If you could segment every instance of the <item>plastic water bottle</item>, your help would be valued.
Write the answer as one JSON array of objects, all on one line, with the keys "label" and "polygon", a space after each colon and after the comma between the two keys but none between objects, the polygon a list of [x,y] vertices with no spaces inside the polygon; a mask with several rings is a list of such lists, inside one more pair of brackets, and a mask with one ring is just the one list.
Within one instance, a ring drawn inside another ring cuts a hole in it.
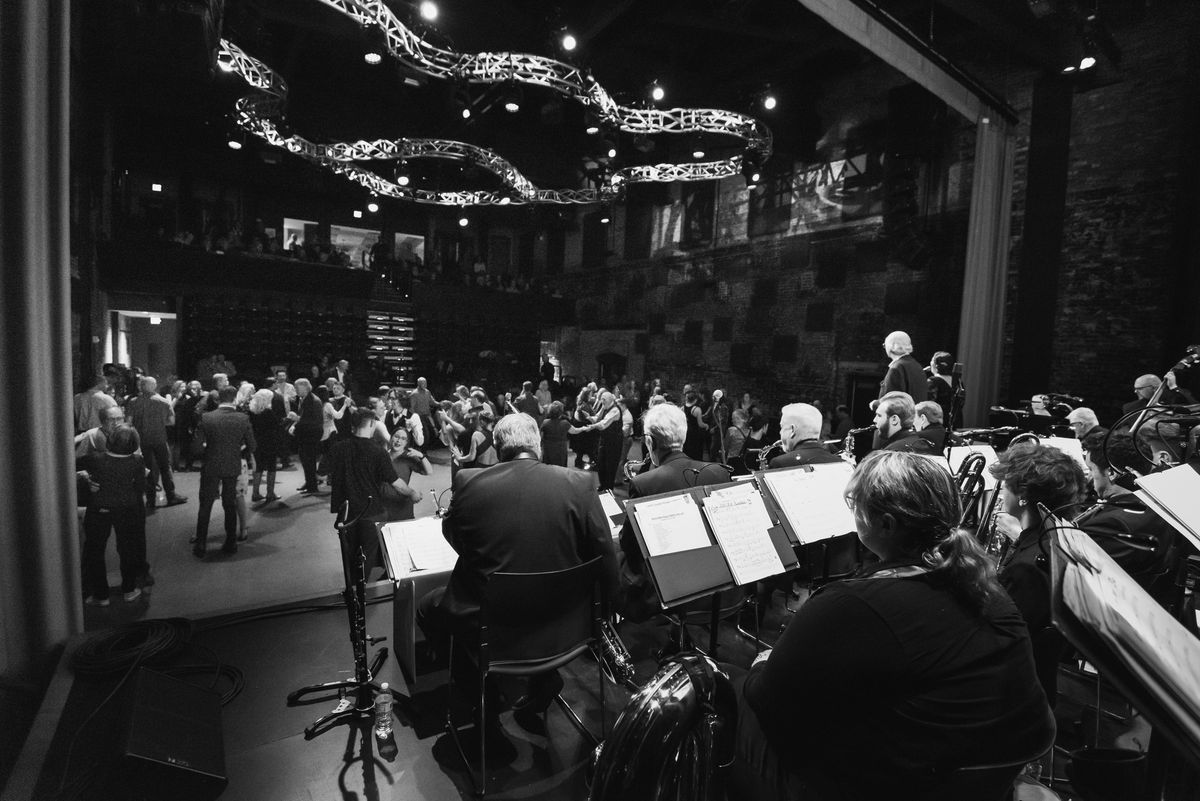
[{"label": "plastic water bottle", "polygon": [[393,697],[389,690],[389,684],[385,682],[381,685],[381,691],[376,696],[374,702],[374,732],[377,738],[385,739],[392,734],[392,717]]}]

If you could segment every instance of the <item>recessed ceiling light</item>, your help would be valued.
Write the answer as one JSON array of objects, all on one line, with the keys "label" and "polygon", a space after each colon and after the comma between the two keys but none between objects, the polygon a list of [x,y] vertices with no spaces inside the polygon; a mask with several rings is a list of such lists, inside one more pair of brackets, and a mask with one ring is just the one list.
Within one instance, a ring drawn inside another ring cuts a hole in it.
[{"label": "recessed ceiling light", "polygon": [[614,158],[617,156],[617,152],[616,148],[610,148],[607,153],[609,158]]},{"label": "recessed ceiling light", "polygon": [[367,64],[372,66],[380,64],[382,60],[382,57],[380,53],[372,51],[364,52],[364,60]]},{"label": "recessed ceiling light", "polygon": [[461,216],[458,221],[458,225],[461,227],[467,227],[469,224],[469,219],[465,216]]}]

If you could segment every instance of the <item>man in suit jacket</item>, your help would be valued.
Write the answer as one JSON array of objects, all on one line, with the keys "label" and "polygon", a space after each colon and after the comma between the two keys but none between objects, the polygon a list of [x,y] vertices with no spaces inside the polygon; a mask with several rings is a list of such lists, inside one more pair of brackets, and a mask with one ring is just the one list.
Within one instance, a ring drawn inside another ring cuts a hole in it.
[{"label": "man in suit jacket", "polygon": [[879,400],[874,421],[881,441],[879,449],[911,452],[921,454],[934,454],[935,450],[931,442],[918,436],[914,428],[915,416],[915,405],[912,398],[906,393],[893,391]]},{"label": "man in suit jacket", "polygon": [[[731,474],[723,465],[691,459],[682,452],[687,430],[686,418],[681,408],[669,403],[660,403],[650,408],[643,419],[644,445],[651,463],[648,470],[634,477],[629,492],[630,500],[696,486],[728,482]],[[620,534],[619,540],[622,553],[620,614],[635,620],[644,620],[662,609],[651,580],[645,574],[643,556],[628,518]]]},{"label": "man in suit jacket", "polygon": [[342,385],[348,396],[352,396],[354,391],[358,388],[354,384],[354,379],[350,371],[350,363],[344,359],[338,361],[335,366],[326,371],[324,378],[334,378]]},{"label": "man in suit jacket", "polygon": [[947,431],[943,424],[943,411],[940,404],[932,400],[927,400],[916,404],[914,427],[918,436],[929,441],[936,453],[942,453],[945,448]]},{"label": "man in suit jacket", "polygon": [[237,551],[237,528],[236,483],[242,469],[243,451],[253,471],[253,455],[256,445],[248,415],[238,411],[235,405],[237,390],[231,386],[225,386],[218,391],[219,406],[202,417],[197,428],[205,443],[204,462],[201,469],[198,520],[193,555],[200,559],[206,556],[206,543],[212,503],[220,495],[224,509],[226,538],[222,550],[231,554]]},{"label": "man in suit jacket", "polygon": [[878,398],[882,399],[884,395],[894,391],[906,392],[911,398],[925,400],[928,392],[927,378],[923,369],[916,359],[912,356],[913,347],[910,336],[904,331],[894,331],[887,336],[884,343],[885,351],[891,361],[884,378],[881,382]]},{"label": "man in suit jacket", "polygon": [[838,463],[842,461],[840,457],[830,452],[819,439],[823,419],[820,410],[810,404],[802,403],[793,403],[782,408],[780,426],[785,453],[772,459],[768,465],[768,469],[774,469],[801,465]]},{"label": "man in suit jacket", "polygon": [[[536,422],[524,413],[504,415],[494,428],[493,439],[500,462],[490,467],[461,469],[453,479],[453,498],[443,522],[443,534],[459,556],[447,587],[428,594],[420,603],[419,622],[428,639],[435,643],[451,634],[469,636],[474,631],[488,576],[494,572],[540,572],[567,569],[601,555],[604,563],[602,585],[608,595],[616,585],[617,562],[609,528],[590,474],[541,463],[541,434]],[[534,677],[527,696],[513,706],[534,711],[543,711],[562,685],[554,671]],[[489,701],[488,708],[494,714],[499,708]],[[484,722],[494,726],[494,718]]]}]

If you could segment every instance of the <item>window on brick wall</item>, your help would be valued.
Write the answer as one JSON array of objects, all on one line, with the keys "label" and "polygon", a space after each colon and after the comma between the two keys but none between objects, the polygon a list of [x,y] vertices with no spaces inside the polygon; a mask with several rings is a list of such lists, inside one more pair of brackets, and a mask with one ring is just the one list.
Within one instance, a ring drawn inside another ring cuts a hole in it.
[{"label": "window on brick wall", "polygon": [[918,310],[921,284],[913,282],[899,283],[889,284],[885,292],[884,312],[889,315],[896,314],[915,314]]},{"label": "window on brick wall", "polygon": [[750,300],[750,306],[758,308],[769,307],[776,303],[778,292],[778,281],[773,278],[760,278],[755,281]]},{"label": "window on brick wall", "polygon": [[703,320],[687,320],[684,325],[682,342],[685,344],[698,346],[703,345],[703,333],[704,325]]},{"label": "window on brick wall", "polygon": [[811,303],[807,306],[805,318],[805,332],[829,332],[833,330],[834,316],[834,307],[832,303]]},{"label": "window on brick wall", "polygon": [[841,248],[826,247],[820,252],[817,258],[817,266],[815,278],[816,286],[820,288],[840,288],[845,286],[850,256],[849,252]]},{"label": "window on brick wall", "polygon": [[719,317],[713,319],[712,341],[717,342],[727,342],[732,340],[733,322],[733,317]]},{"label": "window on brick wall", "polygon": [[792,363],[796,361],[798,349],[798,338],[794,335],[777,335],[772,338],[771,358],[774,363]]},{"label": "window on brick wall", "polygon": [[754,343],[734,343],[730,349],[730,370],[736,373],[748,373],[754,371],[753,361]]},{"label": "window on brick wall", "polygon": [[751,237],[786,231],[790,220],[792,199],[793,173],[791,169],[766,175],[758,186],[750,190],[748,214],[748,232]]},{"label": "window on brick wall", "polygon": [[665,326],[666,318],[665,314],[655,313],[648,316],[648,333],[653,334],[663,334],[665,331]]}]

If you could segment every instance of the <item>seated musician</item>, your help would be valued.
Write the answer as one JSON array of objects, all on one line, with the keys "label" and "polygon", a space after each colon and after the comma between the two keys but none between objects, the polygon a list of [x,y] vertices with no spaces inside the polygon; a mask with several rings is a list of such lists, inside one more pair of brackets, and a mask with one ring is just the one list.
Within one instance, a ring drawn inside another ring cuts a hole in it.
[{"label": "seated musician", "polygon": [[838,463],[842,460],[828,450],[819,438],[823,420],[820,410],[810,404],[802,403],[795,403],[784,406],[781,413],[780,428],[785,453],[770,460],[768,467],[772,469],[810,464]]},{"label": "seated musician", "polygon": [[935,401],[924,401],[915,405],[915,412],[914,429],[919,437],[928,440],[931,444],[935,453],[940,453],[944,450],[947,431],[943,424],[943,408]]},{"label": "seated musician", "polygon": [[875,410],[874,423],[878,433],[879,444],[877,449],[928,454],[937,452],[928,440],[919,437],[914,427],[915,417],[915,406],[912,398],[908,393],[895,391],[886,394],[878,400]]},{"label": "seated musician", "polygon": [[[648,409],[643,420],[645,450],[649,458],[648,469],[633,478],[629,491],[629,498],[634,499],[697,486],[727,482],[730,476],[728,470],[719,464],[694,460],[684,454],[682,450],[687,431],[686,417],[679,407],[669,403],[661,403]],[[662,610],[653,586],[644,572],[643,558],[630,523],[627,518],[619,538],[622,559],[621,580],[623,600],[618,611],[624,616],[639,622]]]},{"label": "seated musician", "polygon": [[1082,469],[1072,457],[1054,447],[1030,443],[1019,443],[1009,447],[988,470],[997,480],[1001,496],[994,522],[995,530],[1007,537],[1012,543],[998,565],[999,580],[1020,610],[1031,632],[1036,633],[1051,625],[1050,612],[1050,578],[1044,555],[1048,553],[1042,520],[1037,508],[1039,502],[1053,513],[1071,519],[1086,495],[1086,481]]},{"label": "seated musician", "polygon": [[1098,429],[1088,435],[1083,442],[1087,464],[1099,501],[1075,520],[1075,526],[1088,533],[1142,588],[1149,590],[1151,582],[1166,570],[1171,559],[1175,532],[1170,525],[1142,503],[1124,483],[1139,475],[1149,472],[1150,466],[1134,446],[1133,439],[1128,433],[1114,432],[1105,447],[1105,429]]},{"label": "seated musician", "polygon": [[[525,413],[502,416],[494,428],[493,441],[500,463],[484,469],[465,468],[454,475],[453,498],[443,522],[443,534],[459,556],[447,586],[425,596],[419,604],[418,621],[427,638],[437,646],[451,634],[470,636],[474,631],[488,576],[494,572],[539,572],[566,569],[601,555],[604,559],[602,584],[607,595],[616,585],[617,562],[609,528],[590,474],[540,462],[541,438],[537,422]],[[527,694],[513,705],[516,711],[543,712],[563,685],[556,671],[532,677]],[[497,733],[499,705],[488,699],[489,719],[482,722],[489,737]],[[472,686],[477,679],[467,671],[460,686]],[[465,670],[458,659],[451,670]]]},{"label": "seated musician", "polygon": [[958,495],[949,474],[925,458],[909,453],[885,451],[870,454],[858,467],[846,489],[846,501],[854,513],[859,538],[881,561],[854,578],[829,584],[812,595],[791,620],[775,647],[757,657],[744,681],[737,732],[738,754],[729,778],[729,799],[855,799],[922,798],[937,792],[955,768],[1022,761],[1050,748],[1055,723],[1035,676],[1029,635],[1015,606],[1000,587],[986,555],[968,532],[953,528],[960,516]]}]

